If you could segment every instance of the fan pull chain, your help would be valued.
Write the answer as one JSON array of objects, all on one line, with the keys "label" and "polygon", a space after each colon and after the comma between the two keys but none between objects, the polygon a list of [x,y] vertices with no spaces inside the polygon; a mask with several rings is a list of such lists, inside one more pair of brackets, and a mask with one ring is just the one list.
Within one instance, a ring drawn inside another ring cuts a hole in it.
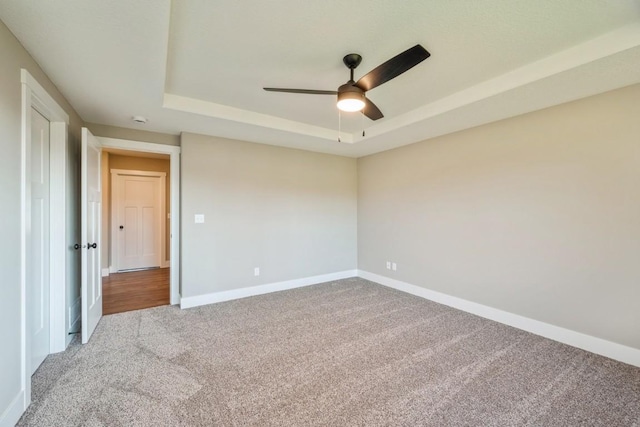
[{"label": "fan pull chain", "polygon": [[365,137],[364,120],[364,114],[362,111],[361,118],[362,133],[362,137]]},{"label": "fan pull chain", "polygon": [[339,109],[338,111],[339,115],[339,119],[338,136],[338,142],[341,142],[341,113]]}]

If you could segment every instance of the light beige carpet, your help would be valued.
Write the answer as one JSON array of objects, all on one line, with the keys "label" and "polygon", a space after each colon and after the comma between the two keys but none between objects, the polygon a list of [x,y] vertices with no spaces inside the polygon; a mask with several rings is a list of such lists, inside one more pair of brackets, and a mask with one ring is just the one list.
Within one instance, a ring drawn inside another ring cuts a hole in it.
[{"label": "light beige carpet", "polygon": [[89,345],[75,343],[64,353],[50,356],[33,377],[33,403],[19,424],[34,426],[527,426],[640,426],[640,368],[633,367],[356,278],[186,310],[166,306],[103,317]]}]

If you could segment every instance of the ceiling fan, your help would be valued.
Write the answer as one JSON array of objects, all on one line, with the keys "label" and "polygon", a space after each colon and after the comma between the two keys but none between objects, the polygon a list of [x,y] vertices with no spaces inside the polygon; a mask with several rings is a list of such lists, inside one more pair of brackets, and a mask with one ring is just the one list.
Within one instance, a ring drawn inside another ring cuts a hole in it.
[{"label": "ceiling fan", "polygon": [[354,82],[354,69],[358,67],[362,59],[361,55],[353,53],[346,55],[342,60],[350,71],[350,80],[339,87],[337,91],[327,90],[278,88],[264,87],[265,91],[320,95],[337,95],[337,106],[340,110],[350,112],[360,111],[371,120],[378,120],[384,116],[378,107],[365,96],[366,92],[396,77],[412,68],[429,57],[430,53],[421,45],[417,44],[380,65],[358,80]]}]

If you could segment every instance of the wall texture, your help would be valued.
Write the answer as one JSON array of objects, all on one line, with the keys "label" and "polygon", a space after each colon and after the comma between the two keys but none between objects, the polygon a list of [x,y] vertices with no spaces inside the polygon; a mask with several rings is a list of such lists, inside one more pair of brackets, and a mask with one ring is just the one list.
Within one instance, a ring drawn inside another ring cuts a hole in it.
[{"label": "wall texture", "polygon": [[[355,159],[191,134],[182,134],[182,151],[182,296],[186,297],[349,270],[356,268],[356,206],[357,172]],[[194,214],[205,214],[205,224],[194,224]],[[261,275],[254,278],[254,267],[260,267]]]},{"label": "wall texture", "polygon": [[[166,172],[165,191],[165,212],[170,213],[170,159],[149,158],[134,156],[129,156],[110,153],[103,153],[103,161],[107,156],[107,167],[103,167],[103,176],[106,176],[106,181],[103,179],[103,205],[106,201],[106,208],[102,210],[107,213],[106,221],[103,219],[103,228],[102,232],[104,249],[102,259],[103,261],[102,268],[108,268],[111,264],[110,260],[111,248],[111,200],[112,196],[111,189],[111,169],[118,169],[161,172]],[[170,221],[166,216],[163,220],[165,228],[165,249],[166,259],[161,261],[166,261],[170,260]],[[107,252],[106,258],[104,252]]]},{"label": "wall texture", "polygon": [[[367,271],[636,348],[640,348],[640,264],[637,257],[640,252],[640,126],[640,84],[604,94],[359,159],[358,164],[358,268]],[[385,261],[397,262],[398,270],[394,272],[385,268]]]},{"label": "wall texture", "polygon": [[[21,200],[21,93],[20,70],[25,67],[70,116],[69,150],[67,156],[69,167],[67,178],[68,242],[72,245],[79,236],[79,229],[74,222],[78,217],[77,155],[82,120],[55,87],[36,63],[2,22],[0,22],[0,51],[2,55],[0,62],[0,142],[2,146],[2,154],[0,158],[0,206],[2,206],[2,221],[0,221],[0,239],[3,243],[0,247],[0,275],[2,282],[0,289],[0,339],[2,346],[0,353],[0,418],[22,391],[20,374],[21,352],[20,323],[21,313],[20,270],[20,246]],[[79,292],[76,272],[79,264],[75,251],[70,250],[67,259],[67,266],[70,272],[67,285],[67,304],[76,299]]]}]

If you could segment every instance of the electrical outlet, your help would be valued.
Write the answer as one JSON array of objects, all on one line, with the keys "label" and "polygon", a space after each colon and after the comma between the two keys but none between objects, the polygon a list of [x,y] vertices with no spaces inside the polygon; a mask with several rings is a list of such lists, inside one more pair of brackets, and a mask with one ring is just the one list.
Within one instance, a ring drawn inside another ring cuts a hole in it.
[{"label": "electrical outlet", "polygon": [[254,276],[259,276],[260,274],[260,269],[259,267],[255,267],[254,270]]},{"label": "electrical outlet", "polygon": [[386,267],[387,269],[391,269],[391,262],[389,261],[386,262]]},{"label": "electrical outlet", "polygon": [[203,223],[205,222],[205,218],[204,214],[195,214],[194,218],[194,222],[197,223]]},{"label": "electrical outlet", "polygon": [[394,261],[391,266],[391,269],[394,271],[396,271],[397,267],[397,265]]}]

